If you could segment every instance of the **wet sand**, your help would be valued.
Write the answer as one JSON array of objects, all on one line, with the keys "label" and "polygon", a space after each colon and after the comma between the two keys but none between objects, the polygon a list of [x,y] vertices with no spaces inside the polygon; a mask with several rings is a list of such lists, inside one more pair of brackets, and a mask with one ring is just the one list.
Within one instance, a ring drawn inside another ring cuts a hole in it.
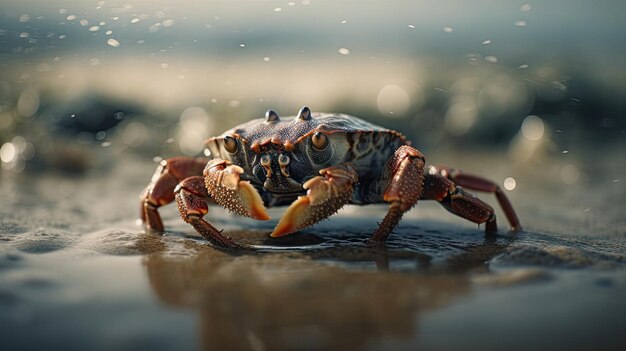
[{"label": "wet sand", "polygon": [[[155,164],[135,157],[120,158],[108,168],[77,176],[51,172],[44,174],[2,174],[0,214],[0,335],[7,349],[135,349],[332,350],[363,349],[423,350],[512,349],[560,350],[585,349],[620,350],[626,342],[626,302],[625,239],[621,220],[600,207],[583,213],[552,205],[583,194],[563,192],[552,196],[541,187],[550,188],[548,179],[518,179],[518,184],[537,184],[523,192],[510,192],[527,230],[514,236],[501,229],[499,236],[487,239],[479,228],[452,216],[435,203],[422,203],[408,214],[385,247],[372,247],[364,240],[384,215],[386,206],[347,207],[336,216],[285,240],[267,239],[276,221],[258,222],[234,216],[219,208],[210,208],[210,221],[238,240],[267,248],[259,254],[230,255],[214,250],[180,220],[173,205],[162,210],[168,231],[165,235],[145,234],[136,222],[137,197]],[[493,158],[494,176],[507,169],[497,158]],[[271,209],[271,216],[278,218],[282,210]],[[562,212],[576,219],[565,222]],[[493,204],[491,196],[480,196]]]}]

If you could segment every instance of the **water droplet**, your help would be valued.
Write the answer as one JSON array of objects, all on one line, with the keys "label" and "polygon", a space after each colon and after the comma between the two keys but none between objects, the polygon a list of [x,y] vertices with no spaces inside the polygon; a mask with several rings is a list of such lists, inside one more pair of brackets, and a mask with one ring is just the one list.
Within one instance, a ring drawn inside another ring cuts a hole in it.
[{"label": "water droplet", "polygon": [[570,152],[568,150],[564,150],[563,149],[562,154],[567,154]]},{"label": "water droplet", "polygon": [[96,133],[95,138],[95,139],[101,141],[99,140],[104,140],[106,137],[106,131],[100,131]]},{"label": "water droplet", "polygon": [[415,29],[417,27],[415,25],[409,24],[408,27],[412,29]]},{"label": "water droplet", "polygon": [[63,34],[59,36],[59,40],[60,39],[62,40],[66,38],[66,35]]},{"label": "water droplet", "polygon": [[105,32],[106,35],[110,35],[114,32],[111,30],[109,30]]},{"label": "water droplet", "polygon": [[107,40],[107,44],[113,47],[119,47],[120,45],[119,41],[118,41],[115,39],[111,38]]},{"label": "water droplet", "polygon": [[172,19],[167,19],[162,22],[163,27],[170,27],[174,25],[175,23],[176,22]]},{"label": "water droplet", "polygon": [[453,28],[451,27],[447,26],[443,28],[443,31],[447,33],[449,33],[453,32]]},{"label": "water droplet", "polygon": [[343,55],[347,55],[350,54],[350,50],[346,48],[340,48],[338,51],[339,53]]},{"label": "water droplet", "polygon": [[515,22],[515,26],[520,27],[525,27],[527,25],[526,21],[520,20],[519,20]]},{"label": "water droplet", "polygon": [[533,141],[539,140],[543,137],[544,133],[544,124],[541,118],[537,116],[533,115],[528,115],[524,120],[521,127],[521,131],[523,136],[527,139]]},{"label": "water droplet", "polygon": [[243,44],[238,45],[242,48],[244,48],[246,45],[242,43]]},{"label": "water droplet", "polygon": [[71,114],[70,117],[71,118],[73,119],[76,118],[76,114]]},{"label": "water droplet", "polygon": [[517,67],[520,69],[525,69],[529,67],[529,65],[527,64],[523,64]]},{"label": "water droplet", "polygon": [[531,4],[530,6],[527,2],[526,4],[522,5],[520,9],[520,11],[525,12],[527,12],[531,10]]},{"label": "water droplet", "polygon": [[485,56],[485,61],[489,62],[490,63],[497,63],[498,61],[497,57],[492,55],[488,55],[490,56]]},{"label": "water droplet", "polygon": [[98,26],[91,26],[88,30],[88,31],[93,32],[95,32],[99,30],[101,28]]},{"label": "water droplet", "polygon": [[621,181],[621,179],[616,179],[612,180],[613,183],[617,183]]},{"label": "water droplet", "polygon": [[138,18],[134,18],[129,22],[132,24],[134,24],[140,22],[140,19]]},{"label": "water droplet", "polygon": [[32,19],[31,18],[29,14],[22,14],[19,18],[19,22],[23,23],[28,22]]},{"label": "water droplet", "polygon": [[282,8],[278,7],[274,9],[274,12],[281,12],[282,10]]},{"label": "water droplet", "polygon": [[31,35],[27,32],[21,32],[19,36],[21,38],[29,38],[30,36]]},{"label": "water droplet", "polygon": [[66,20],[74,20],[78,17],[75,15],[68,15],[66,18]]},{"label": "water droplet", "polygon": [[85,26],[89,25],[88,19],[87,21],[86,19],[82,19],[78,22],[82,25],[80,26]]},{"label": "water droplet", "polygon": [[265,57],[263,58],[264,62],[270,62],[271,60],[271,58],[269,57]]},{"label": "water droplet", "polygon": [[505,179],[503,184],[505,189],[511,191],[515,189],[516,187],[516,181],[514,178],[510,177],[509,177]]},{"label": "water droplet", "polygon": [[106,148],[111,146],[112,144],[112,142],[108,141],[104,142],[101,145],[101,147]]},{"label": "water droplet", "polygon": [[486,45],[491,44],[491,40],[484,40],[482,43],[482,45]]},{"label": "water droplet", "polygon": [[341,24],[346,24],[347,22],[347,20],[343,20],[342,19]]}]

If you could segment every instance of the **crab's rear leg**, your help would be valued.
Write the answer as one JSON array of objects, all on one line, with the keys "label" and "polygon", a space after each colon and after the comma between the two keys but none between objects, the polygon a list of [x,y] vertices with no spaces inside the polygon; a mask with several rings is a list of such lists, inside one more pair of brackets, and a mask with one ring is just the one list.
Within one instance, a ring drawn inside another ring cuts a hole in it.
[{"label": "crab's rear leg", "polygon": [[193,176],[201,175],[206,164],[206,160],[183,157],[176,157],[162,161],[157,168],[149,184],[142,193],[140,197],[140,217],[142,221],[146,225],[147,229],[159,232],[163,232],[164,228],[161,218],[158,212],[158,208],[174,201],[175,197],[174,190],[177,184],[184,179]]},{"label": "crab's rear leg", "polygon": [[424,157],[419,151],[409,146],[405,145],[398,148],[390,160],[386,163],[383,178],[388,178],[388,184],[383,194],[384,201],[389,203],[389,211],[380,224],[379,228],[373,233],[372,241],[379,242],[385,242],[390,233],[397,225],[404,213],[412,208],[420,197],[423,189],[424,172],[423,172],[425,161]]},{"label": "crab's rear leg", "polygon": [[508,198],[499,186],[492,181],[479,176],[468,173],[461,170],[439,165],[440,166],[430,166],[429,170],[429,174],[437,174],[452,181],[457,185],[468,189],[496,194],[496,198],[504,213],[511,227],[510,231],[518,231],[522,229],[520,221],[513,207]]},{"label": "crab's rear leg", "polygon": [[492,234],[497,232],[497,227],[496,216],[493,208],[479,199],[475,196],[466,192],[452,181],[438,174],[426,174],[424,184],[424,190],[420,199],[429,200],[436,200],[445,208],[452,213],[478,224],[486,223],[485,230],[485,234]]}]

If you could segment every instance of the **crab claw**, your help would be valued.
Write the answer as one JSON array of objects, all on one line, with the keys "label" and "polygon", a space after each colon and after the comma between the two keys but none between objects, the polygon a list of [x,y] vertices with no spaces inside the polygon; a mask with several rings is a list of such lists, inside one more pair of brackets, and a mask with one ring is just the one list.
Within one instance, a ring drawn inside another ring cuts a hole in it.
[{"label": "crab claw", "polygon": [[303,184],[303,188],[308,190],[307,195],[298,197],[298,199],[291,204],[284,214],[274,230],[271,234],[272,238],[287,235],[314,224],[322,220],[335,213],[349,201],[358,178],[355,170],[352,164],[346,163],[341,165],[322,169],[320,172],[321,176],[315,177]]},{"label": "crab claw", "polygon": [[231,164],[227,161],[219,159],[210,160],[204,171],[205,183],[209,195],[216,203],[240,215],[259,220],[269,220],[270,218],[266,211],[261,198],[256,189],[251,185],[249,181],[241,181],[240,176],[244,171],[241,167]]}]

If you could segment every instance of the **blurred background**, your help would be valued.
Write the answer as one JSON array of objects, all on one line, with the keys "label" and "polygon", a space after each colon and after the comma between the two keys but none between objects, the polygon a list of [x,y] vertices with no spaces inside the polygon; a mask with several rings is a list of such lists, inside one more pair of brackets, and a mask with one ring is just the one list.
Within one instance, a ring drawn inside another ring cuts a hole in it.
[{"label": "blurred background", "polygon": [[[304,104],[316,111],[349,113],[402,132],[426,155],[429,162],[457,165],[492,177],[509,191],[545,186],[561,194],[587,192],[585,205],[575,200],[578,215],[600,203],[619,200],[624,193],[623,158],[626,117],[626,55],[623,1],[604,0],[601,6],[584,1],[557,0],[548,2],[454,1],[314,1],[68,1],[54,2],[2,0],[0,19],[0,157],[3,171],[15,173],[48,170],[80,174],[95,169],[102,171],[134,154],[138,160],[158,160],[180,154],[192,156],[201,154],[204,140],[246,120],[259,117],[270,107],[283,115],[292,115]],[[587,191],[591,183],[609,187],[601,192]],[[522,178],[542,180],[525,183]]]},{"label": "blurred background", "polygon": [[[0,130],[3,146],[3,169],[22,170],[30,159],[56,152],[50,143],[59,136],[84,145],[109,143],[116,150],[197,154],[203,139],[273,108],[283,115],[293,115],[301,105],[310,105],[314,110],[350,113],[404,132],[423,151],[449,149],[457,152],[469,147],[509,149],[513,162],[531,156],[527,150],[540,148],[552,155],[609,147],[624,138],[626,84],[623,9],[622,1],[604,1],[601,7],[582,1],[553,1],[539,4],[490,1],[397,1],[393,5],[374,1],[180,1],[76,1],[54,2],[3,0],[0,27]],[[20,157],[9,157],[11,148],[21,151]],[[171,145],[164,149],[153,148],[165,142]]]}]

